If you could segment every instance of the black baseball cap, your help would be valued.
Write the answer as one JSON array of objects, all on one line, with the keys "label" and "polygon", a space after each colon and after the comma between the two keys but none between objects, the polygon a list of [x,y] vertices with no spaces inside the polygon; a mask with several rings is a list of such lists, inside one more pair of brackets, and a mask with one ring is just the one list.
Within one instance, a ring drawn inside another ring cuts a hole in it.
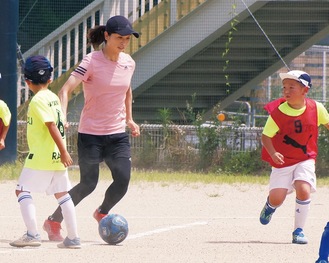
[{"label": "black baseball cap", "polygon": [[116,33],[122,36],[130,35],[132,34],[137,38],[139,37],[139,33],[133,30],[132,26],[129,20],[123,16],[117,15],[118,16],[114,16],[109,19],[106,24],[106,31],[111,34],[112,33]]},{"label": "black baseball cap", "polygon": [[29,80],[36,84],[45,83],[51,78],[51,73],[53,69],[48,59],[43,56],[39,55],[34,55],[36,56],[31,56],[26,59],[24,66],[24,75],[25,79]]}]

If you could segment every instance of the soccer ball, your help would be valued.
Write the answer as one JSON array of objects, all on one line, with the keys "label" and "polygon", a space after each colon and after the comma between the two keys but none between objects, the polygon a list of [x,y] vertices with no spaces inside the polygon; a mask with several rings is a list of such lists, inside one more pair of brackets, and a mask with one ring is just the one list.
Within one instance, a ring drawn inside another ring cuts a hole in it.
[{"label": "soccer ball", "polygon": [[109,214],[100,220],[99,225],[99,234],[102,239],[107,243],[111,245],[113,245],[117,244],[121,242],[127,237],[128,233],[128,223],[126,219],[122,216],[117,214]]}]

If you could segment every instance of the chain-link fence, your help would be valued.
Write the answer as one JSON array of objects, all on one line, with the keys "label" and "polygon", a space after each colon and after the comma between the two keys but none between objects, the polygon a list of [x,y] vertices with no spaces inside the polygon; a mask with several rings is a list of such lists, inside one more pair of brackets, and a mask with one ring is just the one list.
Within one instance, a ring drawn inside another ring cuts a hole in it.
[{"label": "chain-link fence", "polygon": [[[236,127],[209,125],[200,127],[188,125],[170,125],[166,126],[160,125],[141,125],[141,137],[134,137],[130,136],[131,147],[132,151],[133,166],[137,168],[157,168],[166,169],[177,168],[194,170],[196,162],[200,159],[209,159],[208,163],[216,157],[220,156],[224,152],[229,152],[233,154],[244,152],[250,152],[259,149],[262,129],[258,128]],[[69,127],[66,132],[68,150],[72,157],[76,165],[77,163],[77,135],[78,123],[70,123]],[[28,147],[26,137],[26,130],[27,124],[23,121],[18,121],[18,156],[19,160],[24,160],[28,152]],[[211,137],[204,132],[202,136],[200,131],[212,130],[217,136]],[[206,148],[210,145],[214,145],[216,150],[212,152]]]}]

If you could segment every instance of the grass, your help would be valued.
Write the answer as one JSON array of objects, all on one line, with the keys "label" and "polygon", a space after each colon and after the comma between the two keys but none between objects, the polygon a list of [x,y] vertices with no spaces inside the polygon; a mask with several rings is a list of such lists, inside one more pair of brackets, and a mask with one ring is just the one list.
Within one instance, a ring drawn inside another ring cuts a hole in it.
[{"label": "grass", "polygon": [[240,183],[263,184],[268,184],[268,176],[251,176],[235,174],[215,173],[197,173],[180,171],[178,172],[173,172],[151,171],[132,171],[132,182],[136,181],[157,182],[166,182],[183,183],[187,184],[192,183],[217,184],[229,184]]},{"label": "grass", "polygon": [[[142,171],[133,169],[132,172],[131,183],[146,182],[171,183],[176,183],[191,184],[195,183],[214,184],[232,184],[239,183],[268,185],[269,181],[269,176],[255,176],[239,174],[200,173],[186,172],[183,171],[175,172],[151,171],[147,170]],[[15,164],[5,164],[0,167],[0,182],[11,180],[17,180],[20,174],[23,164],[17,161]],[[112,180],[110,170],[103,166],[100,170],[100,180]],[[71,167],[69,170],[70,179],[75,182],[79,181],[79,169],[76,167]],[[325,178],[319,178],[317,182],[318,186],[329,186],[329,178]]]},{"label": "grass", "polygon": [[[180,183],[189,184],[189,183],[220,184],[246,183],[259,184],[268,184],[268,176],[253,176],[230,174],[201,173],[183,172],[184,171],[176,172],[150,171],[148,170],[132,170],[131,183],[140,182]],[[14,164],[7,164],[0,166],[0,181],[13,180],[17,180],[23,167],[23,163],[17,162]],[[110,170],[106,167],[102,167],[100,170],[100,180],[112,180]],[[69,170],[69,176],[72,181],[79,181],[79,169],[76,167],[71,167]]]},{"label": "grass", "polygon": [[14,163],[16,164],[4,164],[0,166],[0,181],[12,180],[16,180],[20,174],[20,173],[22,169],[22,164],[19,162]]}]

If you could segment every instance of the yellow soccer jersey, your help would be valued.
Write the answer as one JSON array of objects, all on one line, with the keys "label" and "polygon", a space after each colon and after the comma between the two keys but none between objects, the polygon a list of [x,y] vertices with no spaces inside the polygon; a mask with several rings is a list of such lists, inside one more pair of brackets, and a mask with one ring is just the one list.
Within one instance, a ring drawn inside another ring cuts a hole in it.
[{"label": "yellow soccer jersey", "polygon": [[62,136],[63,140],[66,146],[66,141],[63,122],[63,114],[58,96],[49,90],[41,90],[35,94],[29,105],[27,116],[27,138],[29,149],[29,153],[25,161],[25,167],[38,170],[66,170],[65,166],[61,163],[59,151],[45,124],[47,122],[54,122],[57,126]]},{"label": "yellow soccer jersey", "polygon": [[1,118],[5,126],[8,126],[10,122],[11,116],[10,110],[9,109],[7,105],[4,101],[0,100],[0,120]]}]

